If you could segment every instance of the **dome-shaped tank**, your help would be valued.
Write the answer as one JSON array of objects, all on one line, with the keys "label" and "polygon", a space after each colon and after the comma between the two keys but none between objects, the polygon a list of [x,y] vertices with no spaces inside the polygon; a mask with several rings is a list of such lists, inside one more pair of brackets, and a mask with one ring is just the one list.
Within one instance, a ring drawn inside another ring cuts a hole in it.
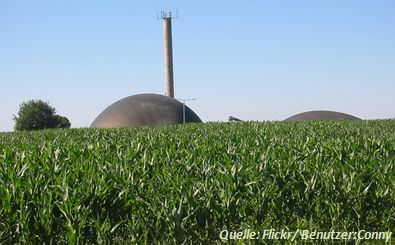
[{"label": "dome-shaped tank", "polygon": [[[132,96],[126,97],[115,102],[106,108],[104,111],[100,113],[92,123],[90,127],[93,128],[111,128],[128,127],[150,125],[166,125],[183,123],[183,103],[182,103],[175,99],[167,96],[156,94],[138,94]],[[193,112],[189,107],[185,106],[185,122],[202,122],[198,115]]]},{"label": "dome-shaped tank", "polygon": [[299,121],[318,120],[361,120],[361,119],[351,115],[339,112],[333,111],[327,111],[320,110],[316,111],[310,111],[297,114],[290,117],[284,120],[285,121]]}]

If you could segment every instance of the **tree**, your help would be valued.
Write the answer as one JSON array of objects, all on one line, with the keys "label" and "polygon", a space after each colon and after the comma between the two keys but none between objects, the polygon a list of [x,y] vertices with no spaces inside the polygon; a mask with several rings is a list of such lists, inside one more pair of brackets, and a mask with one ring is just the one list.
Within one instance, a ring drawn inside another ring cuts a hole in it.
[{"label": "tree", "polygon": [[59,128],[70,128],[71,126],[71,124],[67,117],[62,116],[58,115],[56,115],[57,125],[56,127]]},{"label": "tree", "polygon": [[51,128],[70,128],[71,124],[69,120],[65,117],[56,114],[56,109],[48,104],[50,103],[40,100],[31,100],[22,103],[19,108],[18,115],[14,115],[15,127],[15,131],[28,130],[37,130]]}]

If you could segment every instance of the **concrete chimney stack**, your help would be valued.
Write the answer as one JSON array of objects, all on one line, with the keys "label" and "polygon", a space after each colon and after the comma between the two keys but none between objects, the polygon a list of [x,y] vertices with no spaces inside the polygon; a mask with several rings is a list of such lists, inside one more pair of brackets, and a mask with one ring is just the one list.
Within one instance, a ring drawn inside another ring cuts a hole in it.
[{"label": "concrete chimney stack", "polygon": [[172,40],[172,16],[171,12],[162,12],[161,17],[164,21],[163,20],[164,40],[164,54],[165,76],[165,95],[174,98],[174,86],[173,65],[173,61]]}]

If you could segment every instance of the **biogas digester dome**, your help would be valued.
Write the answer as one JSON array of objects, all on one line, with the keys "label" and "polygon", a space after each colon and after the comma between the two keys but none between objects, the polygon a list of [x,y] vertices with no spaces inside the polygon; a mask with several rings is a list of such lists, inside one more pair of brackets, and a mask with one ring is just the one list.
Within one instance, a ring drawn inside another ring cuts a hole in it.
[{"label": "biogas digester dome", "polygon": [[[183,103],[182,103],[175,99],[167,96],[156,94],[139,94],[127,97],[126,97],[115,102],[109,106],[101,113],[100,113],[92,123],[90,127],[93,128],[114,128],[138,126],[151,125],[168,125],[172,124],[183,123]],[[185,106],[185,122],[202,122],[198,115],[193,112],[189,107]]]},{"label": "biogas digester dome", "polygon": [[127,97],[117,101],[106,108],[103,112],[99,114],[93,122],[90,127],[95,128],[114,128],[153,125],[166,125],[187,122],[202,122],[200,118],[188,107],[174,98],[174,87],[172,47],[171,21],[173,17],[171,12],[162,12],[161,17],[164,21],[163,25],[164,33],[165,74],[165,96],[157,94],[139,94]]},{"label": "biogas digester dome", "polygon": [[333,111],[329,111],[320,110],[316,111],[310,111],[297,114],[290,117],[284,120],[285,121],[300,121],[319,120],[361,120],[361,119],[351,115],[339,112]]}]

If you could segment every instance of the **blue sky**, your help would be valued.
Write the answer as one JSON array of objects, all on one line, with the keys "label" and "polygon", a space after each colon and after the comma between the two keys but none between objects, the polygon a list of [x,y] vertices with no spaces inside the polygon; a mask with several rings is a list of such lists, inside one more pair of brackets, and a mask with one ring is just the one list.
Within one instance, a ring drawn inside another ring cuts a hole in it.
[{"label": "blue sky", "polygon": [[179,10],[179,19],[173,21],[175,96],[179,98],[197,98],[187,104],[205,121],[225,121],[231,115],[247,120],[280,120],[300,112],[320,109],[341,111],[366,119],[395,118],[395,1],[348,0],[248,1],[170,1],[72,0],[42,1],[0,0],[0,131],[14,130],[12,116],[17,113],[20,103],[30,99],[43,99],[56,108],[58,113],[69,118],[73,127],[88,127],[97,115],[109,105],[117,100],[130,95],[148,92],[164,94],[163,39],[162,21],[156,19],[156,13],[162,10]]}]

